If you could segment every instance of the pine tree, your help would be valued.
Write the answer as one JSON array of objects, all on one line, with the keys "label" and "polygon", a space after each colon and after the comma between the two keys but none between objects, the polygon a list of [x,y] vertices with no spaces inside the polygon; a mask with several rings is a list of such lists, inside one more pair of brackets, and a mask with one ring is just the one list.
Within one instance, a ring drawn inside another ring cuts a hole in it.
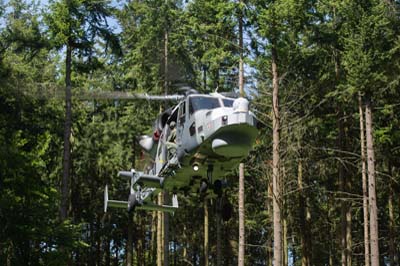
[{"label": "pine tree", "polygon": [[[65,101],[66,107],[64,133],[63,175],[61,185],[61,193],[60,218],[62,222],[68,218],[70,171],[71,160],[70,156],[71,148],[70,137],[71,139],[72,115],[72,80],[71,80],[73,53],[77,50],[83,53],[93,48],[95,37],[98,36],[110,41],[113,37],[106,23],[107,16],[111,16],[107,2],[101,3],[93,1],[84,2],[76,1],[61,1],[52,3],[50,8],[52,12],[46,17],[49,30],[55,46],[59,49],[65,47],[66,51],[65,60]],[[86,22],[90,27],[86,29]]]}]

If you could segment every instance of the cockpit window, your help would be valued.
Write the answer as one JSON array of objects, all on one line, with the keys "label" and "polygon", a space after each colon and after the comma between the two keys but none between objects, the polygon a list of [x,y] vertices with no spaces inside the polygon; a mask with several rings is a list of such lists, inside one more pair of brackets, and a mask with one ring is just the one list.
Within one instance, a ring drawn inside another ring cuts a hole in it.
[{"label": "cockpit window", "polygon": [[223,103],[225,107],[233,107],[233,104],[234,100],[230,99],[222,99]]},{"label": "cockpit window", "polygon": [[191,97],[190,99],[189,110],[190,114],[192,114],[197,111],[206,109],[206,110],[220,107],[220,104],[218,98],[207,97],[203,97],[200,96],[196,97]]}]

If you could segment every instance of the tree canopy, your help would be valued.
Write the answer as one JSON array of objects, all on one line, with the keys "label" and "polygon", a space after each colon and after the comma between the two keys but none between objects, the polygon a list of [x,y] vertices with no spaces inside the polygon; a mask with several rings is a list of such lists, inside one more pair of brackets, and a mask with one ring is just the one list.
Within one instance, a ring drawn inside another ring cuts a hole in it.
[{"label": "tree canopy", "polygon": [[[218,0],[134,0],[128,1],[64,0],[38,1],[13,0],[0,3],[0,265],[157,265],[157,214],[138,210],[133,217],[122,211],[103,212],[103,188],[108,183],[111,196],[124,200],[128,192],[127,181],[116,176],[119,170],[146,167],[146,157],[137,144],[137,136],[150,133],[161,104],[145,101],[79,99],[80,94],[97,91],[160,94],[166,89],[174,94],[183,85],[189,85],[202,92],[239,91],[239,62],[244,55],[244,88],[259,122],[259,134],[253,149],[245,160],[245,250],[244,265],[273,265],[274,256],[280,251],[281,265],[398,265],[400,246],[399,230],[400,212],[400,130],[399,73],[400,69],[399,2],[388,0],[349,1],[269,0],[222,1]],[[238,265],[239,246],[238,169],[233,169],[225,174],[230,184],[222,198],[204,201],[199,197],[179,195],[180,207],[162,232],[168,241],[166,249],[170,265]],[[274,211],[280,210],[279,229],[280,243],[274,241]],[[370,241],[365,239],[365,224],[369,226]],[[242,27],[243,48],[239,41]],[[370,186],[367,192],[363,180]]]}]

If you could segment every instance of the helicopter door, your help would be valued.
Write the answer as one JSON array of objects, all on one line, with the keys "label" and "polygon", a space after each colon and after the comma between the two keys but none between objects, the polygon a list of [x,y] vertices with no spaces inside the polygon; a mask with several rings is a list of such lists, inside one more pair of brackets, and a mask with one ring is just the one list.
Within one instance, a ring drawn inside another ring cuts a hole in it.
[{"label": "helicopter door", "polygon": [[183,101],[180,105],[178,114],[177,125],[177,133],[176,140],[178,147],[181,147],[182,145],[182,134],[184,130],[184,127],[186,119],[186,106],[185,102],[187,101]]}]

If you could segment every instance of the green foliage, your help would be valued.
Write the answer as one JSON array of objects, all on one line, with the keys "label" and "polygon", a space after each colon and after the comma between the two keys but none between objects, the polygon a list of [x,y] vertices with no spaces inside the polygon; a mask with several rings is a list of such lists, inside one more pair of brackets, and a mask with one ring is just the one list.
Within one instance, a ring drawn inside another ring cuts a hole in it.
[{"label": "green foliage", "polygon": [[[159,108],[159,104],[116,101],[73,101],[72,154],[69,219],[61,223],[58,217],[60,199],[59,180],[62,169],[63,105],[60,100],[43,98],[62,83],[66,74],[64,68],[64,49],[68,46],[73,49],[72,80],[74,92],[126,90],[161,93],[166,79],[172,93],[183,82],[201,90],[233,90],[237,87],[238,44],[238,14],[244,14],[245,36],[246,75],[247,83],[255,92],[252,104],[261,126],[257,143],[245,162],[246,166],[246,265],[268,265],[272,254],[272,194],[267,192],[272,179],[271,166],[272,143],[271,124],[271,44],[277,48],[280,92],[281,126],[281,169],[284,191],[282,203],[283,216],[288,224],[289,253],[295,265],[301,265],[301,238],[304,234],[304,206],[308,207],[310,223],[307,233],[312,244],[311,265],[340,264],[341,205],[344,201],[352,205],[352,211],[353,265],[363,265],[362,255],[362,226],[358,108],[357,96],[359,92],[373,101],[374,129],[377,169],[377,184],[382,260],[388,260],[389,218],[387,205],[390,188],[397,197],[399,180],[400,131],[399,124],[399,34],[398,3],[393,1],[309,1],[305,0],[245,1],[240,5],[234,1],[198,0],[186,2],[167,0],[119,1],[92,1],[86,0],[50,1],[47,7],[16,0],[0,4],[0,130],[0,265],[64,265],[68,263],[83,265],[125,263],[128,223],[133,219],[124,212],[103,213],[103,186],[109,184],[111,197],[125,201],[129,183],[116,175],[120,169],[143,168],[147,165],[135,140],[137,136],[148,133]],[[183,264],[183,249],[187,252],[186,260],[199,265],[203,249],[203,206],[197,195],[180,196],[181,209],[170,219],[171,260],[175,255],[178,265]],[[229,200],[233,206],[233,218],[222,225],[223,264],[230,265],[237,263],[237,172],[228,174],[229,186],[222,200],[224,204]],[[154,265],[155,258],[151,246],[155,244],[151,225],[154,221],[151,213],[138,212],[134,218],[135,263],[142,265]],[[218,200],[209,201],[210,225],[210,260],[216,265],[216,219],[218,212]],[[341,166],[345,167],[346,177],[352,186],[344,192],[338,179]],[[168,33],[168,76],[165,71],[165,38]],[[395,230],[399,225],[399,205],[394,203]],[[302,167],[303,189],[298,188],[299,163]],[[118,24],[120,35],[111,30],[114,23]],[[339,121],[343,126],[344,139],[340,139]]]}]

